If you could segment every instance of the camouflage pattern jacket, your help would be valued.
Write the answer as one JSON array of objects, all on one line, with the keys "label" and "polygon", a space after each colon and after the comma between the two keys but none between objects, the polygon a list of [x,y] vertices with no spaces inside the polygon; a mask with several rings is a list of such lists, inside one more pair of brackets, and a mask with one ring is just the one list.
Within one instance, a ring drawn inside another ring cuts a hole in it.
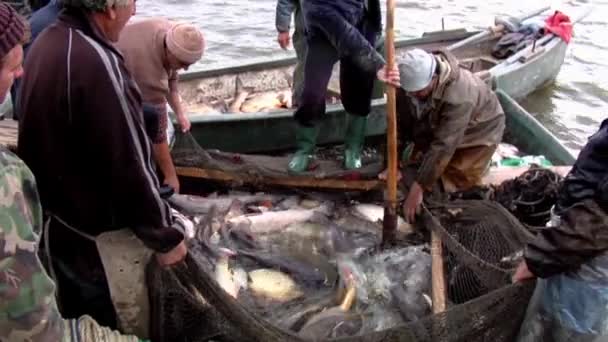
[{"label": "camouflage pattern jacket", "polygon": [[42,226],[42,211],[34,177],[28,167],[12,153],[0,147],[0,341],[65,341],[63,330],[64,324],[57,307],[54,295],[54,284],[43,268],[37,255],[38,239]]}]

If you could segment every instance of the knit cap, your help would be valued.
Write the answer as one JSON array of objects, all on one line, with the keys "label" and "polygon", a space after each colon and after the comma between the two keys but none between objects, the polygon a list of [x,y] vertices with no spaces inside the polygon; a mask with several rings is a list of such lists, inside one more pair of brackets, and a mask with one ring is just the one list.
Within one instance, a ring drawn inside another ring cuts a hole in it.
[{"label": "knit cap", "polygon": [[13,7],[6,3],[2,2],[0,5],[0,58],[4,58],[15,46],[23,42],[25,37],[26,29],[25,21],[16,11]]},{"label": "knit cap", "polygon": [[167,49],[178,59],[182,62],[189,64],[192,64],[198,61],[202,56],[205,43],[202,33],[193,25],[184,23],[178,23],[169,30],[166,37],[166,41]]}]

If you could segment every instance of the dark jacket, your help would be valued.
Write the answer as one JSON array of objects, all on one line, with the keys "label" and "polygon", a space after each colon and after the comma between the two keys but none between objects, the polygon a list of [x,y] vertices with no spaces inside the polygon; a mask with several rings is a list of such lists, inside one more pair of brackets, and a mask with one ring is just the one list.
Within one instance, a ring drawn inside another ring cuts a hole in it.
[{"label": "dark jacket", "polygon": [[[31,35],[29,42],[23,46],[24,50],[24,58],[26,57],[32,42],[35,40],[42,31],[56,20],[62,7],[58,0],[51,0],[43,7],[33,13],[29,20]],[[17,120],[19,111],[16,103],[18,102],[17,98],[19,94],[19,89],[21,80],[16,78],[11,88],[11,94],[13,101],[13,118]]]},{"label": "dark jacket", "polygon": [[423,155],[416,180],[422,186],[430,190],[442,174],[457,149],[497,145],[502,139],[505,126],[505,116],[497,97],[482,80],[467,70],[460,68],[456,57],[447,51],[436,51],[439,81],[437,87],[426,101],[427,105],[419,110],[411,98],[402,90],[397,91],[397,106],[400,143],[413,142],[417,151],[422,151]]},{"label": "dark jacket", "polygon": [[300,11],[300,0],[277,0],[276,12],[275,21],[275,25],[278,32],[287,32],[290,30],[292,14],[294,14],[297,16]]},{"label": "dark jacket", "polygon": [[159,184],[155,174],[151,153],[152,146],[147,136],[143,120],[141,95],[124,64],[122,56],[88,19],[82,10],[67,8],[61,14],[58,21],[43,32],[33,44],[25,63],[26,72],[23,78],[20,101],[21,115],[18,148],[19,154],[36,176],[44,209],[59,217],[68,224],[92,235],[124,227],[132,228],[148,247],[160,252],[169,251],[183,239],[182,234],[173,229],[169,205],[159,196]]},{"label": "dark jacket", "polygon": [[340,58],[348,57],[363,70],[374,73],[382,67],[385,63],[383,56],[379,54],[366,36],[375,37],[382,31],[381,13],[379,0],[306,0],[300,4],[304,15],[304,23],[309,36],[321,34],[330,42],[337,51]]},{"label": "dark jacket", "polygon": [[528,244],[525,255],[528,266],[531,272],[540,277],[547,277],[559,273],[573,271],[596,256],[608,251],[608,120],[605,120],[598,131],[590,138],[585,146],[581,151],[572,169],[563,181],[557,207],[557,214],[561,216],[561,222],[559,226],[542,230],[532,242]]}]

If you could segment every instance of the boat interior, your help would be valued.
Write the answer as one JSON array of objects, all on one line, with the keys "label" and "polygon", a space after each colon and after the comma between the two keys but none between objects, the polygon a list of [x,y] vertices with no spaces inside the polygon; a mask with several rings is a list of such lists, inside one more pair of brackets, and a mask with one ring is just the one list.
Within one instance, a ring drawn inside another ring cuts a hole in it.
[{"label": "boat interior", "polygon": [[[295,58],[288,61],[246,65],[219,70],[205,71],[192,73],[180,79],[180,94],[190,116],[217,114],[279,112],[291,110],[292,106],[291,87],[293,83],[293,71],[295,64]],[[497,35],[451,51],[459,58],[461,67],[478,74],[483,78],[490,76],[486,71],[503,61],[493,57],[490,53],[501,36]],[[420,48],[430,51],[446,47],[473,34],[464,30],[430,32],[417,39],[396,41],[396,60],[407,50],[413,48]],[[339,73],[339,63],[336,63],[328,86],[327,99],[327,104],[335,104],[340,102]],[[375,92],[377,97],[382,97],[382,92],[381,88]]]}]

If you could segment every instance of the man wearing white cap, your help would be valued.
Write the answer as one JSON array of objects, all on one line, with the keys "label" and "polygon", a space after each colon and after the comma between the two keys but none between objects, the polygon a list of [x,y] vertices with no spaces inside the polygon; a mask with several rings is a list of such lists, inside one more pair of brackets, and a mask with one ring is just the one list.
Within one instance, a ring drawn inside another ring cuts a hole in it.
[{"label": "man wearing white cap", "polygon": [[167,103],[172,107],[183,133],[190,129],[190,123],[184,112],[181,102],[178,89],[178,70],[185,69],[202,58],[205,45],[202,33],[193,25],[182,23],[175,23],[163,18],[150,18],[131,23],[125,27],[117,44],[118,49],[123,53],[126,63],[142,93],[143,102],[152,106],[160,113],[158,129],[158,133],[151,138],[154,145],[154,155],[164,178],[164,183],[172,187],[175,191],[179,193],[179,183],[171,157],[166,133],[168,124]]},{"label": "man wearing white cap", "polygon": [[[378,72],[379,79],[397,87],[397,109],[399,125],[399,136],[401,145],[406,146],[404,155],[405,163],[415,167],[415,175],[405,177],[405,181],[411,185],[404,207],[404,214],[412,222],[422,201],[424,191],[432,191],[438,181],[445,192],[463,190],[480,184],[483,175],[488,168],[493,154],[503,135],[505,124],[504,112],[496,96],[484,81],[467,70],[461,69],[455,56],[446,51],[437,51],[432,54],[419,49],[407,50],[403,57],[398,60],[398,70],[389,70],[385,67]],[[384,171],[379,177],[385,177]]]}]

